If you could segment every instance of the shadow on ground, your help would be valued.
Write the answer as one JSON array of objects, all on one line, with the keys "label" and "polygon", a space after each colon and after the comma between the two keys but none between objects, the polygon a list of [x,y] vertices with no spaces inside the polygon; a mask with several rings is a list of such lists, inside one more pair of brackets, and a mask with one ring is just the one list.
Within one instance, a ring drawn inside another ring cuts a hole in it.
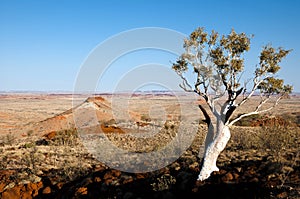
[{"label": "shadow on ground", "polygon": [[297,166],[283,181],[278,173],[280,166],[279,164],[266,162],[266,157],[261,160],[254,161],[252,160],[232,163],[228,165],[220,167],[220,171],[213,173],[209,179],[203,182],[197,181],[199,166],[193,167],[189,165],[169,165],[168,167],[155,172],[138,174],[126,173],[111,169],[98,169],[79,179],[65,184],[59,188],[55,185],[51,184],[51,180],[44,177],[43,180],[44,186],[50,186],[52,191],[45,195],[41,189],[40,192],[36,198],[89,198],[93,199],[104,198],[181,198],[269,198],[295,198],[299,197],[300,170]]}]

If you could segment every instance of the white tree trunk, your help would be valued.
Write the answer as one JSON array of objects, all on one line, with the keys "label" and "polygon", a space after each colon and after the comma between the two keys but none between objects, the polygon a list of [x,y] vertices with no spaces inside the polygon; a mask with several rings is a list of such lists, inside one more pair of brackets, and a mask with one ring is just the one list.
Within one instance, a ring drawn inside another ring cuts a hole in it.
[{"label": "white tree trunk", "polygon": [[205,155],[207,150],[209,146],[213,141],[215,136],[215,128],[213,124],[211,122],[208,126],[208,130],[205,140],[205,146],[204,150],[205,148],[204,155]]},{"label": "white tree trunk", "polygon": [[210,176],[213,171],[219,171],[218,167],[216,165],[217,159],[219,155],[224,149],[226,145],[230,138],[230,131],[228,126],[224,125],[224,123],[220,116],[218,119],[217,117],[217,124],[213,125],[212,123],[209,124],[208,133],[206,138],[204,158],[202,168],[198,177],[199,178],[197,179],[202,181],[206,179]]}]

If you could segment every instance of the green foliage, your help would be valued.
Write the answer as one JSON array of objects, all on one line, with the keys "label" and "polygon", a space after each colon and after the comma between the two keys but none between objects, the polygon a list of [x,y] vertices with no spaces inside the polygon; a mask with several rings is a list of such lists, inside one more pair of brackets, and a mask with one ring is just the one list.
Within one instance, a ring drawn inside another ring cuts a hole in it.
[{"label": "green foliage", "polygon": [[244,33],[239,34],[232,30],[231,33],[226,36],[219,37],[219,34],[213,30],[209,35],[203,28],[198,28],[190,34],[189,38],[185,39],[183,47],[185,48],[186,52],[182,54],[173,66],[174,70],[181,75],[183,72],[187,71],[189,64],[194,68],[194,72],[199,74],[198,76],[196,88],[202,84],[206,88],[209,84],[213,86],[212,80],[217,78],[222,80],[226,88],[233,90],[241,85],[236,80],[237,74],[242,72],[244,68],[244,61],[242,54],[250,49],[250,38]]},{"label": "green foliage", "polygon": [[234,56],[238,56],[242,54],[244,52],[249,50],[250,48],[250,37],[249,37],[244,33],[237,34],[234,29],[232,29],[230,34],[226,36],[223,35],[220,41],[220,44],[223,48],[233,54],[231,55]]},{"label": "green foliage", "polygon": [[58,146],[62,145],[69,146],[73,146],[77,144],[78,140],[78,133],[76,129],[66,129],[64,130],[58,131],[55,137],[51,140],[50,144],[53,145],[58,145]]},{"label": "green foliage", "polygon": [[[187,91],[192,91],[197,93],[202,96],[207,96],[208,89],[210,88],[217,93],[225,93],[219,90],[227,91],[231,101],[235,100],[237,98],[232,97],[235,92],[239,94],[246,91],[246,88],[241,87],[240,78],[244,69],[244,53],[250,50],[250,42],[253,36],[254,35],[247,35],[244,33],[237,33],[233,28],[228,35],[219,35],[219,33],[213,30],[210,34],[202,27],[201,27],[194,30],[189,37],[184,40],[184,46],[185,51],[173,65],[173,69],[180,75],[183,80],[182,88]],[[253,77],[255,88],[261,91],[261,93],[266,95],[277,94],[290,93],[293,88],[289,85],[284,85],[283,79],[278,79],[273,76],[280,70],[280,63],[287,55],[292,50],[286,50],[282,48],[276,49],[269,45],[263,47],[259,57],[260,58],[259,65],[256,70]],[[189,84],[187,80],[183,75],[190,67],[192,67],[197,79],[193,88]]]},{"label": "green foliage", "polygon": [[277,73],[280,69],[281,68],[279,64],[282,60],[285,56],[286,57],[289,52],[291,52],[291,50],[285,50],[282,48],[275,49],[269,45],[265,46],[264,46],[260,54],[260,57],[259,68],[256,69],[256,75],[260,76],[265,75],[269,73],[273,74]]},{"label": "green foliage", "polygon": [[187,64],[188,65],[186,61],[182,58],[180,59],[179,59],[175,62],[177,63],[174,63],[172,67],[173,69],[174,70],[179,73],[181,74],[186,71],[188,70]]},{"label": "green foliage", "polygon": [[30,148],[35,147],[35,143],[29,142],[31,143],[25,143],[23,147],[27,149]]},{"label": "green foliage", "polygon": [[258,88],[262,93],[267,94],[277,94],[281,93],[284,85],[283,84],[283,80],[281,79],[277,79],[273,77],[267,77],[258,87]]},{"label": "green foliage", "polygon": [[262,93],[266,95],[279,94],[290,94],[293,88],[289,85],[284,85],[284,81],[281,79],[275,78],[274,75],[280,70],[281,66],[279,65],[283,58],[285,58],[291,50],[285,50],[282,48],[275,49],[269,45],[265,46],[264,46],[260,54],[260,59],[259,66],[256,70],[255,73],[256,77],[261,77],[264,79],[263,80],[257,88]]}]

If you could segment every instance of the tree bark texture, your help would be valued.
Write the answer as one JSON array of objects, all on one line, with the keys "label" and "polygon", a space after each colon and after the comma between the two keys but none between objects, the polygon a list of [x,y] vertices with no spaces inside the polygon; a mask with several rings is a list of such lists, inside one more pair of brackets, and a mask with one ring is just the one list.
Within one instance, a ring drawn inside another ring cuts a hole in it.
[{"label": "tree bark texture", "polygon": [[217,159],[219,155],[224,149],[226,145],[230,138],[230,132],[229,127],[225,125],[223,120],[222,119],[220,115],[217,119],[216,125],[211,122],[208,125],[208,131],[205,142],[205,150],[204,154],[203,163],[198,179],[202,181],[207,179],[211,174],[211,173],[215,171],[219,171],[219,170],[216,164],[217,163]]}]

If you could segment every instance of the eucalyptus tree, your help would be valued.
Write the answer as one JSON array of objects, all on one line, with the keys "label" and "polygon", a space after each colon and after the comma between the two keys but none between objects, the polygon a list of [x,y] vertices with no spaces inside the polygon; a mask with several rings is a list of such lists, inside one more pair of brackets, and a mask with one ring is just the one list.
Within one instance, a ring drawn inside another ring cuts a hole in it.
[{"label": "eucalyptus tree", "polygon": [[[184,41],[184,52],[177,60],[172,67],[182,80],[180,87],[187,92],[194,92],[204,99],[207,105],[199,105],[208,126],[208,130],[205,141],[205,149],[202,167],[199,175],[198,180],[204,180],[208,178],[212,172],[219,170],[216,164],[218,156],[224,149],[230,138],[230,127],[238,121],[247,116],[267,112],[276,106],[281,98],[290,93],[293,88],[289,85],[285,85],[282,79],[277,78],[277,73],[280,69],[280,63],[287,55],[291,50],[286,50],[282,48],[275,48],[270,45],[264,46],[260,52],[259,59],[252,77],[243,83],[241,79],[244,71],[245,53],[250,50],[250,42],[253,36],[242,33],[238,33],[232,29],[230,33],[222,36],[213,30],[211,33],[206,32],[204,28],[198,28],[189,35]],[[238,115],[233,114],[236,110],[247,102],[256,93],[260,93],[260,100],[258,100],[256,108],[252,111]],[[189,79],[186,75],[190,68],[194,73],[194,81],[192,85]],[[268,101],[272,102],[270,107],[265,105]]]}]

